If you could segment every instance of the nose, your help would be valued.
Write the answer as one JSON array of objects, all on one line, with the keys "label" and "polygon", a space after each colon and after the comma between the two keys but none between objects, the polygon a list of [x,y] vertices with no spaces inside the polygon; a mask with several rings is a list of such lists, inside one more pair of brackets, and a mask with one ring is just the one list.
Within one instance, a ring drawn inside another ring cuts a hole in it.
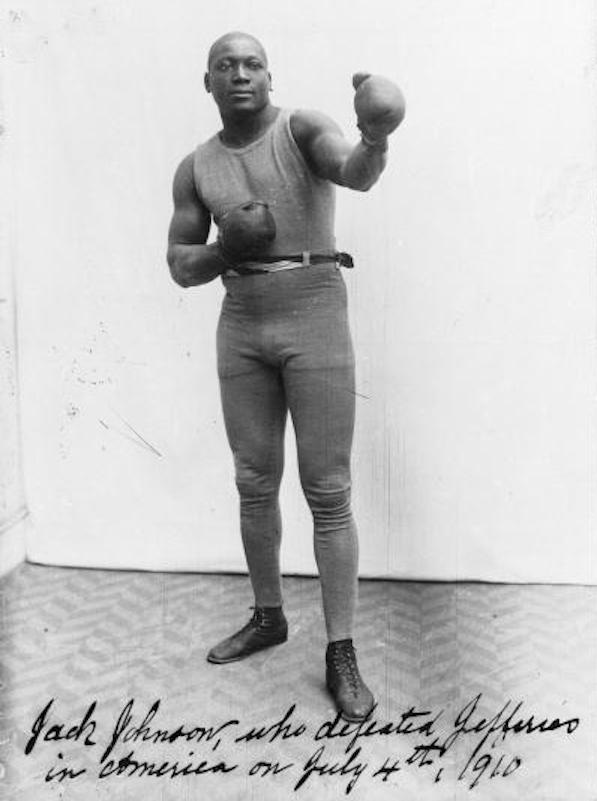
[{"label": "nose", "polygon": [[233,74],[233,80],[236,82],[247,82],[249,79],[248,72],[246,68],[243,64],[239,62],[235,67]]}]

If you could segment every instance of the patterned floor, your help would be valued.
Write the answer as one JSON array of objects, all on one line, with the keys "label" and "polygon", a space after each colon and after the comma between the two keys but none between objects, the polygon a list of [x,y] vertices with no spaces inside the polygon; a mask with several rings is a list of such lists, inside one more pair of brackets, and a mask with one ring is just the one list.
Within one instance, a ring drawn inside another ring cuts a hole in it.
[{"label": "patterned floor", "polygon": [[597,797],[597,588],[363,581],[356,639],[361,669],[379,699],[373,722],[360,728],[331,725],[335,715],[324,685],[324,638],[317,580],[287,577],[284,587],[291,634],[288,643],[238,663],[215,667],[204,660],[207,647],[249,617],[250,593],[245,577],[97,571],[23,565],[0,583],[2,594],[0,761],[0,798],[10,801],[80,800],[151,801],[338,799],[457,801],[461,799],[547,801],[595,801]]}]

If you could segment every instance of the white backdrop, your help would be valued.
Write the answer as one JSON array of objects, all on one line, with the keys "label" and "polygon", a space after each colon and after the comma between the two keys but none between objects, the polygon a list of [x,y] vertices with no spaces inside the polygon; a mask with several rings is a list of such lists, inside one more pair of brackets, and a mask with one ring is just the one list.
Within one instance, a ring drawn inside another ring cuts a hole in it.
[{"label": "white backdrop", "polygon": [[[245,29],[262,39],[270,55],[276,104],[325,109],[355,139],[350,75],[360,69],[389,75],[403,87],[408,102],[407,119],[391,144],[390,164],[379,185],[366,195],[339,191],[338,246],[354,253],[357,267],[347,277],[358,365],[357,427],[354,458],[355,507],[360,528],[362,575],[595,582],[596,325],[597,321],[595,204],[596,100],[595,6],[591,0],[358,0],[350,4],[228,0],[227,4],[100,0],[24,1],[5,18],[7,100],[14,203],[11,214],[18,266],[25,475],[35,531],[29,543],[29,558],[50,563],[188,570],[243,569],[231,459],[225,444],[215,372],[214,339],[222,288],[219,283],[184,291],[172,283],[164,260],[172,175],[179,160],[218,127],[216,109],[202,88],[203,63],[211,40],[229,29]],[[290,455],[284,487],[284,570],[313,572],[310,522]]]},{"label": "white backdrop", "polygon": [[0,577],[24,559],[25,549],[24,520],[26,516],[21,472],[18,415],[18,393],[16,367],[15,316],[15,299],[13,283],[13,263],[9,220],[10,190],[9,171],[6,154],[6,129],[2,75],[0,75]]}]

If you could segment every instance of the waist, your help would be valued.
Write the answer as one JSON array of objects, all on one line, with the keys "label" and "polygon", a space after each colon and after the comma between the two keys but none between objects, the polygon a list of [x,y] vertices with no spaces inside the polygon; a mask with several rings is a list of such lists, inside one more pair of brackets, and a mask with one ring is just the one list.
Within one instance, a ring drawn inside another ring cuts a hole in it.
[{"label": "waist", "polygon": [[333,261],[312,267],[303,267],[299,264],[296,269],[257,272],[253,274],[240,277],[223,275],[222,281],[226,290],[222,309],[224,313],[233,313],[249,316],[303,314],[309,311],[314,312],[345,308],[347,300],[345,284],[341,272]]},{"label": "waist", "polygon": [[223,275],[236,277],[252,275],[262,273],[271,273],[295,269],[303,267],[311,267],[324,264],[332,264],[338,267],[352,268],[354,264],[351,254],[336,251],[320,253],[308,251],[297,254],[262,257],[257,260],[248,260],[232,265],[225,271]]}]

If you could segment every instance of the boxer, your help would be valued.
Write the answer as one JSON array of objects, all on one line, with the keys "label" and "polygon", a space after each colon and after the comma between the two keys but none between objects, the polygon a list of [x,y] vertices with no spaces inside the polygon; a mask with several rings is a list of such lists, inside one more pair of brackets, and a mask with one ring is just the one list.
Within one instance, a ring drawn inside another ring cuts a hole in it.
[{"label": "boxer", "polygon": [[[353,75],[354,105],[361,140],[350,145],[334,121],[320,111],[279,109],[270,102],[271,80],[266,53],[260,42],[246,33],[234,32],[218,38],[210,48],[204,84],[218,106],[223,128],[182,160],[176,172],[173,187],[174,211],[169,230],[168,262],[173,279],[182,287],[201,285],[220,276],[226,291],[217,328],[217,362],[224,422],[235,465],[235,479],[239,495],[241,535],[255,602],[253,616],[241,629],[212,647],[206,658],[216,665],[240,660],[257,651],[287,641],[288,629],[283,607],[279,559],[281,524],[278,493],[283,470],[284,429],[289,412],[295,428],[301,486],[313,516],[315,557],[320,578],[327,641],[325,660],[327,685],[343,718],[356,723],[367,718],[374,706],[374,698],[359,672],[352,638],[357,595],[358,539],[350,501],[350,458],[354,421],[354,358],[347,314],[346,289],[339,267],[352,265],[349,255],[337,252],[334,231],[335,185],[363,192],[375,185],[387,162],[388,139],[404,118],[404,99],[397,86],[385,77],[361,73]],[[218,228],[217,240],[207,244],[212,220]]]}]

